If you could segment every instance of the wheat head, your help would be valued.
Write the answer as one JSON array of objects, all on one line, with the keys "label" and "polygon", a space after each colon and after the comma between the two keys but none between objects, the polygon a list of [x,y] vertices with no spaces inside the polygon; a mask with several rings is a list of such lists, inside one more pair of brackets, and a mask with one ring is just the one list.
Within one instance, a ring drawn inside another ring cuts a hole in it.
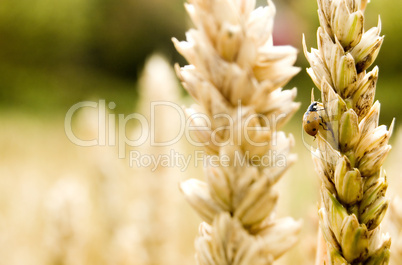
[{"label": "wheat head", "polygon": [[[206,182],[190,179],[180,184],[181,190],[188,201],[203,220],[195,243],[197,264],[223,264],[249,265],[270,264],[290,248],[296,241],[300,223],[290,218],[274,219],[272,215],[278,196],[273,186],[295,160],[295,156],[289,152],[294,143],[293,137],[277,131],[295,112],[300,106],[293,101],[296,95],[296,89],[282,91],[282,87],[300,70],[292,65],[296,59],[297,50],[289,46],[274,46],[272,40],[272,30],[275,11],[274,4],[270,0],[267,7],[255,8],[256,0],[189,0],[186,8],[196,28],[189,30],[186,35],[187,41],[180,42],[173,38],[176,48],[187,60],[190,65],[180,68],[176,66],[177,74],[185,88],[197,103],[185,110],[193,130],[193,136],[197,143],[203,143],[204,153],[217,159],[218,167],[209,162],[205,167]],[[280,165],[272,161],[261,161],[269,154],[273,152],[287,159]]]},{"label": "wheat head", "polygon": [[388,131],[385,125],[378,126],[380,106],[378,101],[374,103],[374,98],[378,76],[378,67],[374,67],[371,71],[366,72],[378,55],[383,39],[380,35],[381,23],[367,31],[364,30],[364,12],[368,0],[317,0],[320,25],[317,32],[318,49],[307,51],[305,41],[303,40],[305,54],[311,66],[307,72],[321,92],[323,110],[319,110],[322,121],[317,139],[317,148],[312,152],[316,170],[322,181],[321,195],[323,204],[319,211],[321,229],[326,241],[330,264],[389,264],[391,237],[381,234],[380,225],[388,207],[389,200],[385,195],[388,185],[382,165],[391,148],[388,142],[392,132],[393,121]]}]

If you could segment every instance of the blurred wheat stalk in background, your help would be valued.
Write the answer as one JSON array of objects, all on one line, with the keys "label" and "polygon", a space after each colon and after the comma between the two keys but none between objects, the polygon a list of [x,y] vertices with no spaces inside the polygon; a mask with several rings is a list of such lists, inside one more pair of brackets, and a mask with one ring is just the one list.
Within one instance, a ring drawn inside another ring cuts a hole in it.
[{"label": "blurred wheat stalk in background", "polygon": [[391,235],[392,235],[394,240],[393,241],[391,249],[392,252],[390,264],[395,265],[400,264],[400,263],[402,259],[402,199],[399,197],[397,197],[391,202],[390,207],[390,211],[389,215],[390,219],[390,224],[388,224],[390,228]]},{"label": "blurred wheat stalk in background", "polygon": [[[89,148],[83,148],[68,141],[63,131],[55,128],[54,124],[32,127],[30,116],[24,120],[6,119],[2,116],[2,123],[7,129],[1,131],[0,149],[7,154],[0,166],[0,235],[0,264],[15,265],[23,264],[38,265],[83,265],[87,264],[106,265],[189,264],[193,259],[192,248],[188,246],[188,241],[193,239],[186,235],[194,232],[193,220],[187,216],[186,205],[177,189],[180,171],[170,167],[158,167],[154,172],[149,168],[130,168],[127,160],[118,159],[117,146],[96,146]],[[180,102],[181,91],[172,67],[162,56],[155,55],[148,60],[140,82],[140,99],[138,112],[149,118],[150,102],[157,101],[169,101]],[[83,139],[96,139],[99,133],[98,122],[99,118],[98,108],[84,108],[74,117],[76,126],[74,132]],[[177,119],[168,111],[156,110],[154,117],[158,123],[158,132],[155,136],[155,141],[164,141],[163,136],[171,137]],[[156,148],[146,144],[134,149],[143,153],[155,155],[169,152],[172,147],[178,152],[183,152],[181,142],[166,148]],[[138,130],[138,126],[133,128],[128,127],[126,132],[135,134],[132,129]],[[9,144],[11,138],[19,144]],[[155,70],[159,74],[157,79],[154,75]]]},{"label": "blurred wheat stalk in background", "polygon": [[[375,60],[384,38],[380,36],[381,24],[364,32],[364,11],[368,0],[318,0],[320,25],[317,34],[318,50],[313,48],[309,54],[304,41],[305,54],[311,66],[307,71],[316,85],[320,89],[324,110],[320,110],[323,125],[320,129],[317,142],[318,147],[313,153],[316,170],[322,181],[321,191],[323,206],[319,211],[321,228],[327,244],[330,264],[388,264],[390,253],[390,237],[381,233],[380,224],[386,212],[390,200],[384,196],[388,185],[382,165],[391,147],[388,142],[392,132],[393,122],[388,131],[385,125],[378,126],[380,105],[377,101],[373,106],[378,72],[378,67],[367,73],[366,71]],[[317,260],[318,265],[323,261]]]},{"label": "blurred wheat stalk in background", "polygon": [[[183,249],[184,239],[176,236],[186,227],[181,222],[183,212],[176,211],[178,206],[177,181],[177,175],[174,169],[159,167],[152,171],[150,167],[130,168],[124,164],[128,161],[117,159],[116,148],[95,147],[86,158],[86,167],[92,167],[91,173],[80,177],[80,173],[70,178],[61,177],[48,191],[49,195],[45,198],[45,213],[42,218],[44,218],[46,246],[48,250],[46,257],[50,264],[115,264],[123,265],[174,264],[183,259],[178,250]],[[139,82],[140,90],[140,98],[138,112],[150,120],[150,103],[157,101],[180,101],[180,91],[173,70],[164,57],[154,54],[147,62]],[[164,141],[163,136],[171,137],[173,125],[177,123],[176,119],[169,116],[170,112],[156,111],[152,118],[158,121],[158,132],[155,136],[155,142]],[[95,109],[93,112],[85,111],[81,113],[78,121],[87,138],[96,138],[98,134],[98,113]],[[170,151],[165,148],[157,148],[145,144],[135,149],[143,154],[156,155]],[[144,130],[144,128],[128,128],[127,133],[135,135],[137,130]],[[182,146],[178,143],[172,147],[179,152]],[[154,78],[153,72],[158,71],[158,78]],[[148,130],[139,133],[149,134]]]},{"label": "blurred wheat stalk in background", "polygon": [[[187,41],[181,42],[174,39],[175,46],[191,65],[176,69],[177,73],[185,88],[198,103],[185,110],[194,127],[201,128],[192,135],[200,143],[205,143],[205,154],[218,157],[219,167],[208,163],[205,167],[206,182],[191,179],[181,183],[181,188],[186,198],[204,221],[200,226],[200,234],[196,241],[197,264],[241,264],[245,265],[270,264],[292,246],[296,241],[296,236],[300,228],[300,223],[290,218],[274,219],[272,215],[278,196],[273,187],[287,169],[295,160],[295,156],[289,153],[293,143],[292,136],[286,137],[284,133],[276,131],[295,113],[300,104],[292,102],[296,95],[296,89],[283,91],[281,87],[289,81],[300,69],[292,66],[296,59],[296,50],[289,46],[272,46],[272,30],[275,11],[273,3],[269,1],[268,6],[255,9],[256,1],[240,0],[190,0],[186,8],[196,28],[187,32]],[[285,165],[279,166],[272,161],[266,165],[255,163],[254,158],[260,159],[272,150],[286,157]],[[235,163],[237,155],[247,162],[243,165]],[[247,125],[255,130],[247,131]],[[205,114],[204,118],[196,116],[200,114]]]}]

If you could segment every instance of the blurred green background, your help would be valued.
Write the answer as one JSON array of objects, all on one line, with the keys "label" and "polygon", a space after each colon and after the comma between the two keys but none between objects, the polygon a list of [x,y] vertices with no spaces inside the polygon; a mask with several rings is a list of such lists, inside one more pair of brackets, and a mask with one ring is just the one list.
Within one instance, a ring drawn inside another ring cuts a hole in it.
[{"label": "blurred green background", "polygon": [[[190,26],[188,18],[184,11],[183,0],[116,0],[34,0],[28,1],[2,0],[0,7],[0,109],[3,113],[16,111],[46,117],[62,114],[72,105],[81,100],[103,98],[109,101],[116,101],[118,113],[131,112],[136,98],[136,81],[147,57],[156,50],[162,53],[172,62],[186,63],[175,50],[171,41],[172,36],[182,40],[185,32]],[[382,104],[382,116],[388,125],[392,117],[401,115],[402,105],[398,102],[402,95],[400,70],[402,66],[400,42],[402,42],[402,21],[399,13],[402,7],[402,1],[378,0],[371,3],[366,13],[368,27],[376,25],[379,13],[382,19],[383,33],[386,38],[376,63],[380,66],[380,76],[376,97]],[[297,86],[299,90],[298,100],[304,103],[299,118],[308,103],[313,84],[305,71],[307,64],[301,49],[301,39],[304,32],[309,47],[316,47],[315,33],[318,25],[316,1],[281,0],[275,2],[277,9],[274,37],[276,44],[290,44],[300,49],[299,58],[297,64],[302,70],[287,87]]]}]

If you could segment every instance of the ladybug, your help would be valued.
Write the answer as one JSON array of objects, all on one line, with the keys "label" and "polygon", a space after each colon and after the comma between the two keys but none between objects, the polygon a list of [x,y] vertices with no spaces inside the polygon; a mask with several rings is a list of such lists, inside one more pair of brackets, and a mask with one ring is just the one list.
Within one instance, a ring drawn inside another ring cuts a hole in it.
[{"label": "ladybug", "polygon": [[318,107],[323,105],[317,102],[312,102],[305,113],[303,119],[303,127],[306,133],[310,135],[315,137],[318,132],[320,124],[324,128],[323,124],[323,120],[321,116],[320,116],[318,112],[319,110],[323,110],[323,108],[318,109]]}]

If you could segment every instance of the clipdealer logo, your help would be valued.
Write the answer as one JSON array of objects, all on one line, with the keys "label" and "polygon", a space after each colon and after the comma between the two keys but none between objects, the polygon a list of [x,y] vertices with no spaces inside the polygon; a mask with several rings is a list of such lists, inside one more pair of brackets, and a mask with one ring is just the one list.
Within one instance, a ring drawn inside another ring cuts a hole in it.
[{"label": "clipdealer logo", "polygon": [[[126,158],[128,146],[134,148],[142,146],[162,147],[173,146],[184,137],[189,144],[196,147],[212,145],[221,146],[240,144],[244,141],[249,145],[258,147],[270,145],[276,146],[276,124],[287,115],[282,114],[268,118],[262,114],[249,115],[244,118],[240,107],[235,118],[227,114],[218,114],[211,118],[202,113],[187,113],[177,104],[167,101],[156,101],[150,103],[150,113],[149,118],[140,113],[122,114],[111,113],[117,107],[113,101],[108,103],[102,99],[97,102],[93,101],[85,101],[74,104],[66,113],[64,123],[65,132],[68,139],[76,145],[84,147],[99,146],[118,146],[118,158]],[[213,157],[206,155],[201,156],[201,152],[196,152],[192,155],[187,156],[174,151],[167,154],[155,155],[142,153],[138,150],[129,150],[129,166],[149,167],[154,170],[159,166],[178,167],[182,170],[186,170],[191,160],[197,165],[201,163],[202,156],[203,165],[216,166],[218,162],[221,167],[229,163],[229,158],[221,157]],[[96,111],[97,121],[97,136],[93,139],[81,139],[73,129],[73,117],[79,111],[89,110]],[[163,111],[167,111],[167,107],[170,113],[178,116],[170,118],[179,122],[172,124],[177,132],[174,136],[164,141],[157,141],[156,134],[157,130],[156,117]],[[272,151],[264,156],[251,156],[248,152],[236,154],[235,162],[244,163],[244,159],[263,165],[277,161],[287,160],[285,156]],[[251,136],[254,131],[271,133],[272,137],[269,142],[255,142]],[[126,129],[129,122],[136,122],[139,133],[134,139],[127,136]],[[208,134],[208,141],[203,142],[193,135],[194,131]],[[228,137],[223,141],[218,135],[224,130]],[[253,120],[257,119],[265,126],[254,126]],[[213,124],[218,124],[224,124],[224,126],[213,128]],[[242,129],[242,133],[235,133]]]},{"label": "clipdealer logo", "polygon": [[[98,146],[114,146],[118,145],[118,154],[119,158],[125,158],[126,154],[126,146],[136,147],[144,145],[150,140],[150,146],[168,146],[173,144],[180,140],[184,132],[184,127],[180,126],[180,132],[172,139],[166,142],[157,142],[155,138],[155,124],[154,119],[156,108],[159,106],[169,107],[176,110],[181,120],[186,120],[183,112],[179,106],[171,102],[164,101],[151,103],[151,118],[149,122],[145,116],[139,113],[132,113],[126,116],[122,114],[107,113],[107,109],[111,110],[115,109],[116,105],[114,102],[110,102],[107,106],[105,100],[99,100],[99,102],[87,101],[80,102],[75,104],[67,111],[64,122],[64,126],[66,135],[71,142],[79,146],[85,147]],[[72,120],[75,113],[83,108],[88,108],[97,109],[98,115],[98,134],[96,139],[84,140],[77,137],[72,128]],[[126,134],[126,126],[129,121],[137,121],[141,127],[140,136],[136,139],[129,139]],[[106,138],[106,132],[108,132],[108,136]]]}]

